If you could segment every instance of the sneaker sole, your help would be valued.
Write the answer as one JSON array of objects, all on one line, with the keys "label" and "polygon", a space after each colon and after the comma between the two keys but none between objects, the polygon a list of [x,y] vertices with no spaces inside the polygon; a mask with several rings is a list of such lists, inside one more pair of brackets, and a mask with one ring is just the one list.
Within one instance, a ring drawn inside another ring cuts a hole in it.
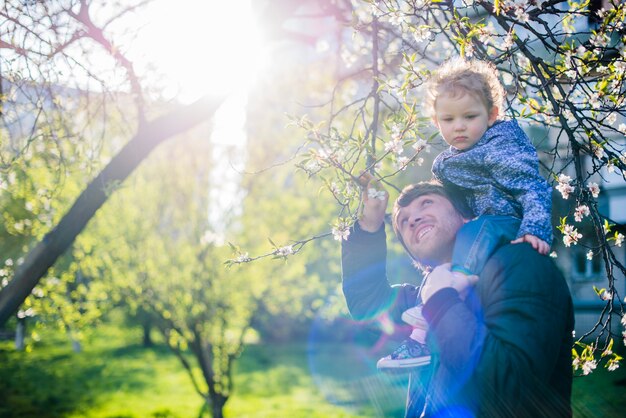
[{"label": "sneaker sole", "polygon": [[428,329],[428,325],[424,318],[411,315],[410,311],[409,310],[402,312],[401,318],[404,322],[414,327],[424,329],[422,330],[426,330]]},{"label": "sneaker sole", "polygon": [[380,370],[396,369],[400,369],[415,368],[424,366],[430,364],[431,360],[431,356],[423,356],[425,357],[407,359],[395,360],[385,358],[381,359],[377,362],[377,368]]}]

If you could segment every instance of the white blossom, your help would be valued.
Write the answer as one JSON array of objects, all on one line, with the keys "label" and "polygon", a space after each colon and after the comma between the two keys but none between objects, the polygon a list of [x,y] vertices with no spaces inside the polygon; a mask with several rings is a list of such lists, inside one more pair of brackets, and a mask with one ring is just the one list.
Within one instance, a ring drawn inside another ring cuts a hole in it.
[{"label": "white blossom", "polygon": [[25,310],[19,310],[17,314],[17,317],[21,319],[28,317],[32,317],[35,316],[35,311],[33,308],[29,308]]},{"label": "white blossom", "polygon": [[383,190],[378,190],[374,188],[368,188],[368,198],[371,199],[377,199],[383,201],[385,200],[386,196],[386,192]]},{"label": "white blossom", "polygon": [[522,23],[528,23],[529,21],[529,14],[525,11],[523,7],[517,7],[514,13],[518,21]]},{"label": "white blossom", "polygon": [[428,153],[431,149],[431,147],[425,139],[420,138],[416,140],[414,144],[412,146],[417,152],[421,152],[422,150]]},{"label": "white blossom", "polygon": [[617,129],[621,132],[621,133],[626,135],[626,125],[625,123],[621,123],[618,127]]},{"label": "white blossom", "polygon": [[621,247],[623,243],[624,239],[624,235],[620,233],[619,232],[615,238],[615,242],[616,246]]},{"label": "white blossom", "polygon": [[250,258],[248,253],[243,253],[239,254],[235,261],[238,263],[242,263],[250,261]]},{"label": "white blossom", "polygon": [[394,124],[391,128],[391,136],[393,140],[397,140],[401,139],[402,133],[403,130],[401,125],[397,124]]},{"label": "white blossom", "polygon": [[581,222],[584,217],[590,215],[590,210],[588,206],[586,205],[579,205],[575,210],[574,217],[577,222]]},{"label": "white blossom", "polygon": [[588,189],[594,198],[598,198],[600,191],[599,185],[598,184],[594,182],[591,182],[587,184]]},{"label": "white blossom", "polygon": [[590,40],[589,40],[592,45],[598,48],[604,48],[608,45],[609,39],[609,38],[606,34],[600,33],[596,33],[591,36]]},{"label": "white blossom", "polygon": [[315,159],[311,159],[305,164],[304,169],[309,172],[316,172],[320,170],[322,168],[320,163],[316,160]]},{"label": "white blossom", "polygon": [[504,39],[502,46],[502,48],[506,50],[511,48],[514,42],[514,36],[512,32],[508,32]]},{"label": "white blossom", "polygon": [[[591,149],[593,153],[597,159],[601,159],[605,157],[606,155],[603,147],[599,144],[594,142],[591,146]],[[598,106],[593,106],[596,107]]]},{"label": "white blossom", "polygon": [[622,316],[621,319],[621,323],[623,327],[626,327],[626,314]]},{"label": "white blossom", "polygon": [[403,148],[402,141],[398,139],[388,141],[384,143],[384,146],[385,152],[391,152],[396,154],[400,154],[403,152]]},{"label": "white blossom", "polygon": [[400,26],[404,21],[404,16],[398,11],[396,11],[389,14],[388,20],[392,25],[396,26]]},{"label": "white blossom", "polygon": [[589,250],[586,254],[586,256],[587,260],[591,260],[593,259],[593,255],[594,255],[592,250]]},{"label": "white blossom", "polygon": [[620,161],[623,165],[626,165],[626,151],[625,151],[621,153],[619,157]]},{"label": "white blossom", "polygon": [[597,365],[597,361],[595,360],[588,360],[584,362],[582,366],[583,374],[586,375],[590,374],[596,367]]},{"label": "white blossom", "polygon": [[606,170],[607,168],[608,173],[614,173],[615,171],[615,166],[612,160],[609,160],[606,165]]},{"label": "white blossom", "polygon": [[548,255],[552,258],[557,258],[558,256],[559,255],[555,252],[557,251],[553,251]]},{"label": "white blossom", "polygon": [[604,122],[610,125],[612,125],[616,122],[617,118],[617,116],[616,112],[610,112],[606,117],[604,120]]},{"label": "white blossom", "polygon": [[562,174],[561,173],[558,177],[558,183],[556,187],[556,188],[561,194],[563,198],[564,199],[568,199],[570,194],[571,193],[575,190],[573,186],[570,184],[572,180],[569,176]]},{"label": "white blossom", "polygon": [[603,290],[600,295],[600,298],[605,301],[608,301],[613,299],[613,294],[614,293]]},{"label": "white blossom", "polygon": [[602,103],[600,99],[600,95],[599,92],[592,92],[594,93],[590,93],[587,99],[588,103],[591,108],[597,108],[601,107]]},{"label": "white blossom", "polygon": [[286,256],[294,254],[294,250],[292,245],[288,245],[277,249],[275,253],[279,256]]},{"label": "white blossom", "polygon": [[579,239],[582,238],[582,234],[580,234],[574,226],[570,225],[566,225],[564,226],[563,235],[564,233],[563,239],[564,245],[569,248],[572,244],[576,245]]},{"label": "white blossom", "polygon": [[401,157],[398,157],[395,165],[396,169],[401,171],[405,170],[410,160],[408,157],[404,156],[399,156]]},{"label": "white blossom", "polygon": [[430,27],[428,26],[422,25],[415,28],[414,28],[413,32],[413,36],[416,42],[420,43],[429,39],[430,39],[432,31]]},{"label": "white blossom", "polygon": [[347,240],[350,234],[350,231],[348,226],[344,224],[342,224],[337,227],[332,228],[332,234],[334,239],[338,241]]},{"label": "white blossom", "polygon": [[614,371],[619,368],[619,361],[615,360],[616,359],[612,359],[608,362],[607,367],[608,371]]}]

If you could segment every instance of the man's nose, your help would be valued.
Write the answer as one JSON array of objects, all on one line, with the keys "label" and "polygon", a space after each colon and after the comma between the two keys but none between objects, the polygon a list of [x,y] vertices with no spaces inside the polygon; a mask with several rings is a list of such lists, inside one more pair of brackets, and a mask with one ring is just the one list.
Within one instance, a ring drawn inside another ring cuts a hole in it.
[{"label": "man's nose", "polygon": [[420,222],[421,218],[422,217],[418,215],[420,214],[414,214],[408,219],[410,219],[409,224],[411,228],[413,228]]}]

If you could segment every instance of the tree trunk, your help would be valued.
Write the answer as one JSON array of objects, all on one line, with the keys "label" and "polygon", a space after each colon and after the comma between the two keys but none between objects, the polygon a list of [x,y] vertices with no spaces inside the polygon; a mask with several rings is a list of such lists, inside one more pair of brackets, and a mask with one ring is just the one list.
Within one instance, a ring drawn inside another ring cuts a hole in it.
[{"label": "tree trunk", "polygon": [[204,98],[191,105],[179,108],[160,118],[146,124],[140,129],[135,137],[129,141],[89,185],[83,191],[71,208],[51,232],[46,235],[26,256],[24,262],[18,267],[12,280],[0,293],[0,328],[23,302],[40,279],[73,242],[76,237],[107,199],[115,187],[126,178],[153,149],[163,141],[192,127],[212,116],[224,98],[220,97],[211,99]]},{"label": "tree trunk", "polygon": [[151,330],[152,328],[150,319],[146,318],[143,322],[142,320],[143,337],[142,344],[143,342],[143,347],[151,347],[153,346],[153,342],[151,336]]},{"label": "tree trunk", "polygon": [[24,350],[25,346],[26,323],[26,318],[19,318],[17,324],[15,336],[15,349],[19,351]]},{"label": "tree trunk", "polygon": [[71,341],[72,349],[74,353],[80,353],[82,350],[82,346],[79,340],[76,339],[72,337],[70,337]]},{"label": "tree trunk", "polygon": [[214,418],[223,418],[223,410],[226,403],[229,397],[218,393],[210,393],[211,400],[212,416]]}]

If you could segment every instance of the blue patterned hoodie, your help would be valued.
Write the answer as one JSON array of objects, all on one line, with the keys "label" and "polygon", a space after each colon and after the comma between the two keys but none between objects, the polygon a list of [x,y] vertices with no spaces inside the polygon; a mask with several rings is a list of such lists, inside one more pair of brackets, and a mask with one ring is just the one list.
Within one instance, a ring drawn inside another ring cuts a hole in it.
[{"label": "blue patterned hoodie", "polygon": [[505,215],[517,217],[522,220],[517,237],[529,234],[536,236],[549,244],[552,244],[551,203],[551,187],[539,173],[537,152],[527,136],[515,120],[497,122],[488,129],[480,140],[472,147],[464,151],[451,147],[437,156],[432,167],[433,175],[446,186],[458,190],[465,195],[475,215]]}]

